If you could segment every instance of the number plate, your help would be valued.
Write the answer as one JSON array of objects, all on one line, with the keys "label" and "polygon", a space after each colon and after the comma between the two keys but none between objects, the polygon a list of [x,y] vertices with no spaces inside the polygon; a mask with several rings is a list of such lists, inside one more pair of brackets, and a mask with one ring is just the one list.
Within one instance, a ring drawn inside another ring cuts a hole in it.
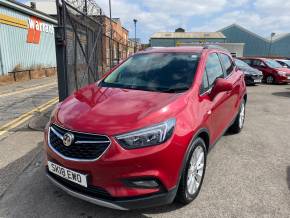
[{"label": "number plate", "polygon": [[48,170],[53,173],[63,178],[80,185],[86,187],[87,187],[87,176],[85,175],[71,170],[63,167],[59,165],[52,162],[48,161]]},{"label": "number plate", "polygon": [[261,83],[261,80],[259,79],[253,81],[256,83]]}]

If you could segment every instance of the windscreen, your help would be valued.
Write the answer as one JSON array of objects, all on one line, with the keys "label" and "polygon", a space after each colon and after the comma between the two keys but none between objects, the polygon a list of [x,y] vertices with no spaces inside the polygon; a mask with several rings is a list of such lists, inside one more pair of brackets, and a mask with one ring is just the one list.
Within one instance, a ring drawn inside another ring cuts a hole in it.
[{"label": "windscreen", "polygon": [[282,65],[277,62],[278,61],[272,60],[267,60],[265,61],[268,66],[272,68],[282,68]]},{"label": "windscreen", "polygon": [[133,56],[116,69],[101,82],[100,86],[144,90],[149,91],[172,92],[180,92],[185,91],[190,88],[198,65],[199,55],[194,53],[151,53],[149,54],[140,54]]},{"label": "windscreen", "polygon": [[290,60],[286,60],[284,61],[289,67],[290,65]]}]

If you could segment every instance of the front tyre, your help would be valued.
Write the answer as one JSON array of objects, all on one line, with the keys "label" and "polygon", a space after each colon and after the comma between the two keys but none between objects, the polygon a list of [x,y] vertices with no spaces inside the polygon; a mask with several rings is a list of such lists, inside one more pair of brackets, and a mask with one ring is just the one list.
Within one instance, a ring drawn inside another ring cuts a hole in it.
[{"label": "front tyre", "polygon": [[176,200],[183,204],[187,204],[193,201],[198,195],[202,185],[203,180],[206,167],[206,147],[204,142],[201,138],[197,138],[192,144],[192,148],[187,159],[186,164],[183,170],[176,198]]},{"label": "front tyre", "polygon": [[242,129],[244,125],[245,117],[245,112],[246,112],[245,108],[246,104],[245,105],[245,101],[244,99],[241,103],[239,112],[234,122],[230,128],[229,127],[230,132],[236,134],[240,132],[241,132]]},{"label": "front tyre", "polygon": [[274,84],[275,82],[275,78],[271,75],[270,75],[266,77],[266,83],[269,84]]}]

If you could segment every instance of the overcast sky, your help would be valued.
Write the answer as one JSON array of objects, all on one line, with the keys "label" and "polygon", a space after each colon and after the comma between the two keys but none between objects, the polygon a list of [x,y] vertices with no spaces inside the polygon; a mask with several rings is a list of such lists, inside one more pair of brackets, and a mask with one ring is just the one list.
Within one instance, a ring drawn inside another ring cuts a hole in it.
[{"label": "overcast sky", "polygon": [[[230,0],[112,0],[112,12],[114,17],[120,17],[124,26],[128,28],[133,36],[133,18],[138,19],[137,36],[141,38],[145,43],[153,33],[159,31],[173,31],[178,27],[182,27],[189,31],[215,31],[233,23],[237,23],[263,36],[268,37],[273,32],[281,33],[286,32],[290,32],[290,0],[240,0],[236,1]],[[108,0],[97,0],[97,2],[107,13],[108,5]]]},{"label": "overcast sky", "polygon": [[[154,32],[163,31],[174,31],[177,27],[182,27],[189,31],[215,31],[233,23],[239,24],[250,30],[267,37],[273,32],[279,33],[290,32],[290,0],[241,0],[235,1],[231,0],[112,0],[112,17],[120,17],[123,24],[130,32],[132,38],[134,34],[133,21],[134,17],[138,20],[137,27],[137,37],[141,38],[143,42],[147,42],[150,37]],[[108,16],[108,0],[95,0],[103,9]]]}]

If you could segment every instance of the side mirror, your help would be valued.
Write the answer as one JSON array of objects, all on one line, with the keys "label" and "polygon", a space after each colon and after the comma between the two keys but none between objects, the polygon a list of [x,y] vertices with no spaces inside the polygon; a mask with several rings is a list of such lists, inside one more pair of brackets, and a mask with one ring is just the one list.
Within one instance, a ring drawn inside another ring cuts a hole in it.
[{"label": "side mirror", "polygon": [[215,96],[222,92],[230,91],[234,88],[233,87],[232,83],[231,83],[225,79],[221,78],[217,78],[219,79],[216,79],[215,83],[210,93],[210,98],[213,99],[215,98]]}]

